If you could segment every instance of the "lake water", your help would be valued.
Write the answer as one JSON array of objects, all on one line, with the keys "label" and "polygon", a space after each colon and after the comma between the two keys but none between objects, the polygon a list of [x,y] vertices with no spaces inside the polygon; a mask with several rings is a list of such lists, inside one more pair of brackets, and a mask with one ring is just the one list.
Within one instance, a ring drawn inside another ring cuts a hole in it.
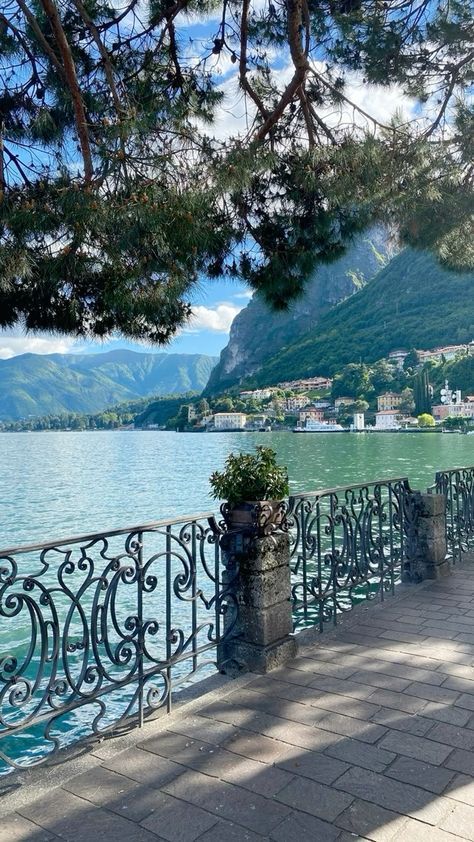
[{"label": "lake water", "polygon": [[[424,489],[433,483],[436,470],[474,464],[474,436],[427,434],[379,434],[357,435],[272,433],[184,434],[155,432],[119,431],[115,432],[5,434],[0,436],[0,548],[102,531],[218,509],[209,496],[208,477],[213,470],[221,468],[229,451],[251,451],[259,442],[276,449],[279,461],[288,467],[292,492],[307,491],[408,475],[412,488]],[[66,621],[71,602],[62,589],[59,594],[56,576],[65,558],[53,550],[44,560],[51,565],[44,576],[38,552],[19,557],[21,573],[38,575],[39,586],[25,583],[21,606],[9,593],[8,579],[1,590],[0,655],[0,712],[6,722],[19,729],[14,736],[0,736],[0,776],[9,770],[1,758],[1,752],[28,764],[52,749],[39,726],[29,726],[29,715],[34,716],[36,699],[45,698],[65,673],[61,662],[56,673],[52,658],[44,657],[56,648],[52,631],[52,611],[56,611],[60,630],[70,623],[65,641],[73,643],[61,660],[68,665],[68,685],[78,679],[84,693],[95,688],[96,674],[91,674],[90,684],[83,680],[85,666],[93,662],[82,643],[88,636],[77,606]],[[144,597],[143,614],[156,620],[157,633],[149,643],[158,661],[166,661],[166,598],[165,557],[149,544],[164,537],[145,535],[144,553],[147,560],[157,554],[151,570],[157,583]],[[89,732],[92,719],[99,711],[93,702],[66,713],[54,724],[54,733],[62,746]],[[114,606],[121,631],[134,629],[127,619],[136,613],[136,579],[124,577],[118,587]],[[172,628],[184,629],[186,639],[192,630],[192,603],[184,581],[185,594],[181,601],[172,594]],[[108,695],[106,715],[118,720],[132,697],[134,684]],[[115,631],[108,612],[106,625],[118,654],[112,672],[120,678],[128,669],[122,638]],[[71,556],[72,568],[64,576],[65,586],[77,593],[86,573],[77,552]],[[79,608],[88,619],[96,588],[93,584],[80,593]],[[203,587],[206,598],[213,596],[213,587],[199,566],[199,588]],[[185,682],[190,662],[183,660],[174,667],[177,677]],[[54,588],[52,601],[38,599],[41,584]],[[60,706],[68,701],[60,685],[51,702]],[[99,557],[100,541],[95,554],[100,574],[108,563]],[[178,558],[169,579],[183,572]],[[30,591],[35,605],[30,619],[27,604]],[[14,658],[17,678],[13,686],[9,683]],[[120,549],[107,551],[109,558],[123,551],[123,537]],[[198,621],[208,622],[211,616],[204,610]],[[210,571],[214,550],[210,545]],[[50,712],[47,701],[39,705]]]},{"label": "lake water", "polygon": [[292,491],[306,491],[389,477],[408,476],[413,488],[423,489],[433,483],[436,470],[474,464],[474,436],[429,434],[339,434],[244,433],[202,434],[164,432],[117,431],[88,433],[16,433],[0,435],[0,548],[15,545],[104,530],[215,509],[216,505],[209,495],[208,477],[213,470],[221,468],[228,452],[251,451],[257,443],[275,448],[280,462],[288,466]]}]

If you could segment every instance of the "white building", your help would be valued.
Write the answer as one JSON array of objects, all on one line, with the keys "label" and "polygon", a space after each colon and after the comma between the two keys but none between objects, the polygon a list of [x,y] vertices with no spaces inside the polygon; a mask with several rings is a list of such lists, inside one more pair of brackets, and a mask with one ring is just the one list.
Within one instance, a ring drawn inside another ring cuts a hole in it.
[{"label": "white building", "polygon": [[285,409],[290,412],[297,411],[308,405],[308,398],[305,396],[295,396],[286,398],[285,403]]},{"label": "white building", "polygon": [[354,431],[363,431],[365,428],[365,414],[362,412],[355,412],[353,416],[353,422],[350,428]]},{"label": "white building", "polygon": [[380,410],[375,415],[376,422],[375,427],[376,430],[394,430],[399,429],[398,418],[400,413],[396,410]]},{"label": "white building", "polygon": [[248,399],[265,400],[271,398],[274,390],[276,389],[265,389],[249,390],[240,392],[240,398],[244,399]]},{"label": "white building", "polygon": [[244,428],[246,424],[247,417],[245,413],[231,412],[223,412],[214,414],[214,426],[216,430],[238,430]]},{"label": "white building", "polygon": [[402,349],[398,349],[389,353],[388,359],[397,365],[399,369],[403,369],[403,364],[406,357],[408,355],[408,351]]}]

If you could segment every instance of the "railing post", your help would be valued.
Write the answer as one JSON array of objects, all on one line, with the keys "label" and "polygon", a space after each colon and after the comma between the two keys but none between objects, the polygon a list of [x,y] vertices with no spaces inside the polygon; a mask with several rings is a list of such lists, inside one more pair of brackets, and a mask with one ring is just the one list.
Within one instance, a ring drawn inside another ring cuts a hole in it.
[{"label": "railing post", "polygon": [[288,533],[279,531],[263,536],[236,531],[225,533],[221,539],[223,563],[226,569],[232,571],[229,584],[239,612],[239,622],[238,633],[223,643],[220,648],[219,659],[222,670],[233,671],[225,664],[260,673],[265,673],[292,659],[296,653],[296,642],[291,633],[293,629],[290,572],[290,542]]},{"label": "railing post", "polygon": [[437,579],[450,574],[450,567],[447,555],[446,526],[446,498],[445,494],[422,493],[418,491],[408,493],[404,510],[405,523],[404,532],[404,560],[402,570],[402,581],[409,583],[415,583],[428,579]]},{"label": "railing post", "polygon": [[420,502],[418,526],[418,536],[419,550],[423,565],[423,579],[437,579],[449,575],[451,571],[447,555],[446,526],[446,496],[442,494],[433,494],[427,493],[420,495]]}]

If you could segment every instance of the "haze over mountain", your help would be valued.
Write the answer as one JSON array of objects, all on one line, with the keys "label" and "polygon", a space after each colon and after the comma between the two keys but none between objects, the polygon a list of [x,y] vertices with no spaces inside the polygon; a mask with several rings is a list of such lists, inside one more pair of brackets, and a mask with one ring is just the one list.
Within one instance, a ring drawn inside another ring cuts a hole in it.
[{"label": "haze over mountain", "polygon": [[228,344],[221,353],[219,362],[212,372],[206,392],[210,394],[217,393],[237,384],[244,378],[257,373],[265,362],[271,360],[275,355],[315,327],[334,305],[355,293],[377,273],[391,254],[387,232],[383,229],[375,229],[367,236],[359,237],[343,257],[331,264],[320,266],[303,295],[284,312],[272,312],[258,295],[254,295],[248,305],[237,315],[232,324]]},{"label": "haze over mountain", "polygon": [[0,361],[0,420],[14,420],[32,415],[46,415],[64,412],[98,412],[109,406],[138,397],[198,391],[203,389],[217,360],[215,357],[196,354],[139,353],[127,350],[115,350],[106,353],[92,354],[59,354],[45,355],[25,354]]}]

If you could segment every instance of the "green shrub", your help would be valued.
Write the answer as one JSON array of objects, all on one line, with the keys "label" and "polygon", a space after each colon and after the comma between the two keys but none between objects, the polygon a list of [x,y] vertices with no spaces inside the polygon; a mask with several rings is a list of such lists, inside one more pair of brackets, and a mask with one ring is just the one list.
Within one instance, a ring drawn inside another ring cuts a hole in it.
[{"label": "green shrub", "polygon": [[214,499],[225,500],[232,504],[240,503],[245,501],[280,500],[286,496],[289,492],[288,474],[286,468],[277,464],[275,450],[262,446],[257,446],[255,453],[248,454],[244,453],[235,454],[230,453],[221,472],[216,471],[210,476],[211,493]]}]

